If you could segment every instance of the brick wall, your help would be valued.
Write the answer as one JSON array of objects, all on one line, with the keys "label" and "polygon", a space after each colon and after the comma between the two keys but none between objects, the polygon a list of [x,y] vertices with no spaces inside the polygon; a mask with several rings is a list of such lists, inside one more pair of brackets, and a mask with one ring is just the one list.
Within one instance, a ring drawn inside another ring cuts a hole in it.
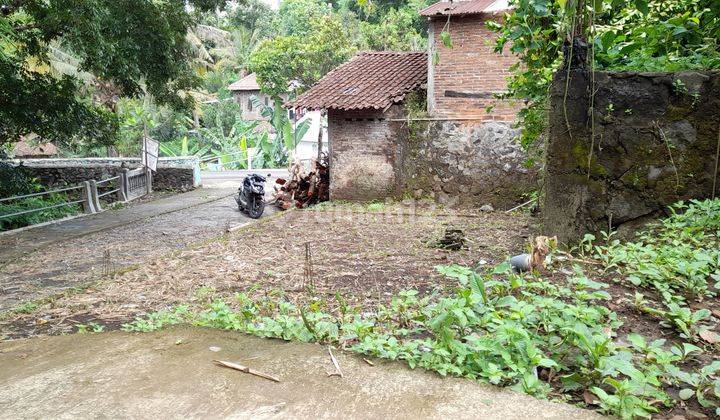
[{"label": "brick wall", "polygon": [[330,141],[330,172],[331,176],[330,195],[332,200],[343,200],[366,201],[381,199],[395,195],[397,191],[396,163],[399,151],[397,140],[399,132],[403,127],[402,123],[388,120],[402,116],[402,107],[394,106],[385,113],[379,110],[342,111],[330,109],[328,113],[328,134]]},{"label": "brick wall", "polygon": [[234,91],[233,96],[235,100],[241,107],[241,115],[244,120],[263,120],[267,119],[262,116],[259,108],[254,106],[251,102],[251,97],[257,97],[261,103],[272,106],[272,101],[268,95],[263,94],[259,90],[255,91]]},{"label": "brick wall", "polygon": [[[500,101],[492,97],[494,93],[507,91],[507,78],[510,74],[509,68],[518,60],[506,51],[502,55],[493,51],[496,34],[486,27],[486,20],[493,17],[486,15],[451,17],[449,29],[453,45],[452,49],[445,47],[439,37],[448,19],[444,17],[431,19],[429,30],[429,60],[428,111],[433,116],[473,118],[488,120],[513,121],[519,107],[507,101]],[[433,65],[433,55],[437,51],[438,63]],[[485,109],[490,106],[495,106],[489,114]]]}]

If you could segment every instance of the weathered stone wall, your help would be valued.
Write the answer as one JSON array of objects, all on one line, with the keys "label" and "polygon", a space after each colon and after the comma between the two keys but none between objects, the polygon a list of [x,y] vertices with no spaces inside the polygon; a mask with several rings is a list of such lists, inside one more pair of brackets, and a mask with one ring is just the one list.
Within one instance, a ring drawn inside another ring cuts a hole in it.
[{"label": "weathered stone wall", "polygon": [[613,229],[627,232],[652,218],[662,214],[669,204],[680,200],[711,197],[720,127],[720,72],[654,73],[622,73],[596,72],[595,79],[594,109],[591,109],[592,76],[587,72],[573,71],[570,76],[566,95],[567,72],[556,73],[551,93],[550,133],[547,148],[547,173],[545,179],[544,230],[550,234],[557,234],[564,243],[578,241],[585,233]]},{"label": "weathered stone wall", "polygon": [[329,111],[329,124],[331,179],[331,199],[342,200],[369,201],[412,194],[416,197],[431,197],[444,204],[453,205],[481,205],[490,203],[497,207],[506,208],[518,203],[524,194],[537,189],[537,169],[524,167],[527,156],[517,141],[519,130],[512,127],[512,123],[495,121],[406,121],[403,106],[395,106],[383,114],[379,109],[347,112]]},{"label": "weathered stone wall", "polygon": [[336,200],[371,201],[397,195],[397,168],[398,154],[400,150],[398,140],[403,129],[402,123],[390,121],[390,119],[402,117],[402,110],[401,106],[394,106],[384,113],[380,110],[366,110],[350,111],[328,110],[328,132],[330,147],[330,198]]},{"label": "weathered stone wall", "polygon": [[426,122],[413,122],[403,155],[403,171],[404,189],[417,197],[429,196],[444,204],[479,205],[490,203],[496,207],[505,208],[518,203],[526,193],[537,189],[537,168],[525,168],[527,156],[517,140],[519,129],[513,128],[512,122],[430,121]]},{"label": "weathered stone wall", "polygon": [[[440,37],[448,20],[446,16],[432,17],[429,27],[428,98],[428,112],[434,116],[473,118],[487,120],[514,121],[519,108],[516,104],[495,98],[495,94],[507,91],[507,79],[511,74],[509,68],[519,60],[509,52],[509,45],[501,55],[493,51],[497,34],[486,26],[489,19],[500,20],[500,15],[483,14],[479,15],[453,16],[449,25],[449,32],[452,39],[452,48],[445,47]],[[493,107],[491,114],[486,111],[487,107]],[[432,60],[436,55],[437,61]]]},{"label": "weathered stone wall", "polygon": [[[90,179],[100,180],[116,176],[124,168],[132,169],[140,166],[140,158],[79,158],[77,159],[28,159],[11,161],[17,165],[22,165],[29,176],[36,177],[41,184],[49,187],[76,184]],[[190,190],[200,185],[199,161],[196,157],[184,157],[180,158],[159,158],[157,171],[153,175],[153,188],[159,190]]]}]

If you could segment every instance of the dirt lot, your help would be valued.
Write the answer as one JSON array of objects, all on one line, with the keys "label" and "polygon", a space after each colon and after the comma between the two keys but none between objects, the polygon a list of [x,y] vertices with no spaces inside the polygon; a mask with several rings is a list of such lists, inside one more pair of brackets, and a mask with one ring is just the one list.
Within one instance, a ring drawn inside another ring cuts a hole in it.
[{"label": "dirt lot", "polygon": [[[512,253],[522,251],[534,220],[522,215],[472,212],[457,213],[405,206],[382,207],[368,210],[344,205],[314,210],[295,210],[269,217],[256,224],[206,243],[167,254],[139,267],[105,277],[86,289],[68,291],[27,309],[26,313],[16,313],[0,322],[0,334],[10,338],[43,334],[55,334],[74,331],[77,324],[97,323],[111,330],[139,315],[181,303],[202,304],[213,298],[227,297],[241,291],[249,291],[252,295],[281,294],[292,300],[323,300],[332,306],[337,292],[350,302],[372,308],[403,289],[415,289],[428,293],[456,284],[436,273],[434,265],[455,263],[469,265],[500,263]],[[458,251],[443,250],[427,245],[440,237],[448,226],[463,228],[468,241],[466,248]],[[57,251],[61,255],[69,251],[61,246]],[[26,275],[32,275],[33,267],[28,265]]]},{"label": "dirt lot", "polygon": [[[127,270],[198,242],[215,238],[229,227],[249,222],[248,218],[239,212],[232,197],[233,189],[200,189],[192,192],[174,195],[146,203],[134,203],[126,207],[13,234],[6,234],[0,240],[0,314],[28,302],[50,297],[68,290],[85,287],[101,279],[109,272]],[[267,214],[271,214],[274,209],[269,208]]]}]

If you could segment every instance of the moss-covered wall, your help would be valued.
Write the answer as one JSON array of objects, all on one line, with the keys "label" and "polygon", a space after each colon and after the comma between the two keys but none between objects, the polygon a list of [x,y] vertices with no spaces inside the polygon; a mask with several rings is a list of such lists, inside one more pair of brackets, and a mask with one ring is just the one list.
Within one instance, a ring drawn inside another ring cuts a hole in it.
[{"label": "moss-covered wall", "polygon": [[544,231],[549,234],[557,234],[563,242],[576,242],[586,233],[618,229],[629,232],[646,221],[663,213],[669,204],[679,200],[709,197],[712,193],[720,126],[720,72],[650,73],[628,73],[596,72],[594,78],[589,72],[579,71],[556,73],[551,92],[550,130],[546,156]]},{"label": "moss-covered wall", "polygon": [[404,182],[403,189],[417,197],[431,197],[444,204],[477,206],[489,203],[498,208],[509,208],[521,202],[527,194],[537,189],[537,167],[525,167],[528,156],[517,141],[519,129],[513,127],[513,123],[498,121],[412,121],[408,130],[409,136],[402,144],[402,174],[399,178]]}]

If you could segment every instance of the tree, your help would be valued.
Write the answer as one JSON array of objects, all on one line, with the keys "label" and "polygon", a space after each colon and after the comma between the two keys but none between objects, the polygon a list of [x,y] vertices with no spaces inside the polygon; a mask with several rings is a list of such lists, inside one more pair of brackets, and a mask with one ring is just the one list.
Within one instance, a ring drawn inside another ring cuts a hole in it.
[{"label": "tree", "polygon": [[[279,29],[282,35],[304,37],[309,36],[315,29],[314,22],[321,18],[332,15],[332,6],[318,0],[285,0],[281,2],[279,10]],[[339,33],[344,32],[341,27]]]},{"label": "tree", "polygon": [[250,69],[257,74],[257,79],[263,90],[275,98],[287,93],[289,85],[293,82],[298,83],[303,88],[307,88],[316,82],[329,71],[348,59],[355,49],[345,35],[340,20],[331,15],[325,15],[312,19],[309,23],[309,30],[303,37],[296,35],[279,36],[262,42],[253,53],[250,58]]},{"label": "tree", "polygon": [[158,102],[180,109],[191,106],[192,98],[179,92],[195,87],[200,81],[191,66],[190,50],[186,36],[193,23],[193,10],[198,11],[214,10],[224,6],[225,0],[55,0],[0,0],[0,122],[0,144],[16,141],[22,135],[32,132],[56,141],[67,142],[77,137],[91,138],[101,143],[111,144],[117,136],[118,123],[113,113],[77,93],[82,81],[75,75],[58,75],[43,69],[50,60],[51,45],[55,42],[79,61],[78,69],[116,87],[121,95],[133,97],[148,93]]},{"label": "tree", "polygon": [[261,37],[266,37],[276,33],[278,25],[277,18],[277,13],[260,0],[248,0],[234,7],[228,14],[227,20],[230,26],[234,28],[242,28],[252,33],[256,32]]},{"label": "tree", "polygon": [[605,69],[647,71],[676,71],[688,69],[720,68],[720,3],[716,0],[595,0],[511,0],[512,11],[505,16],[502,24],[490,23],[499,33],[496,51],[501,51],[509,43],[511,52],[517,55],[520,62],[512,68],[513,74],[509,83],[509,95],[525,101],[526,106],[519,115],[523,129],[522,142],[527,146],[539,139],[547,125],[545,113],[550,82],[555,71],[569,63],[563,60],[563,55],[577,56],[577,45],[589,49],[588,54],[573,58],[573,62],[582,60],[593,70]]}]

